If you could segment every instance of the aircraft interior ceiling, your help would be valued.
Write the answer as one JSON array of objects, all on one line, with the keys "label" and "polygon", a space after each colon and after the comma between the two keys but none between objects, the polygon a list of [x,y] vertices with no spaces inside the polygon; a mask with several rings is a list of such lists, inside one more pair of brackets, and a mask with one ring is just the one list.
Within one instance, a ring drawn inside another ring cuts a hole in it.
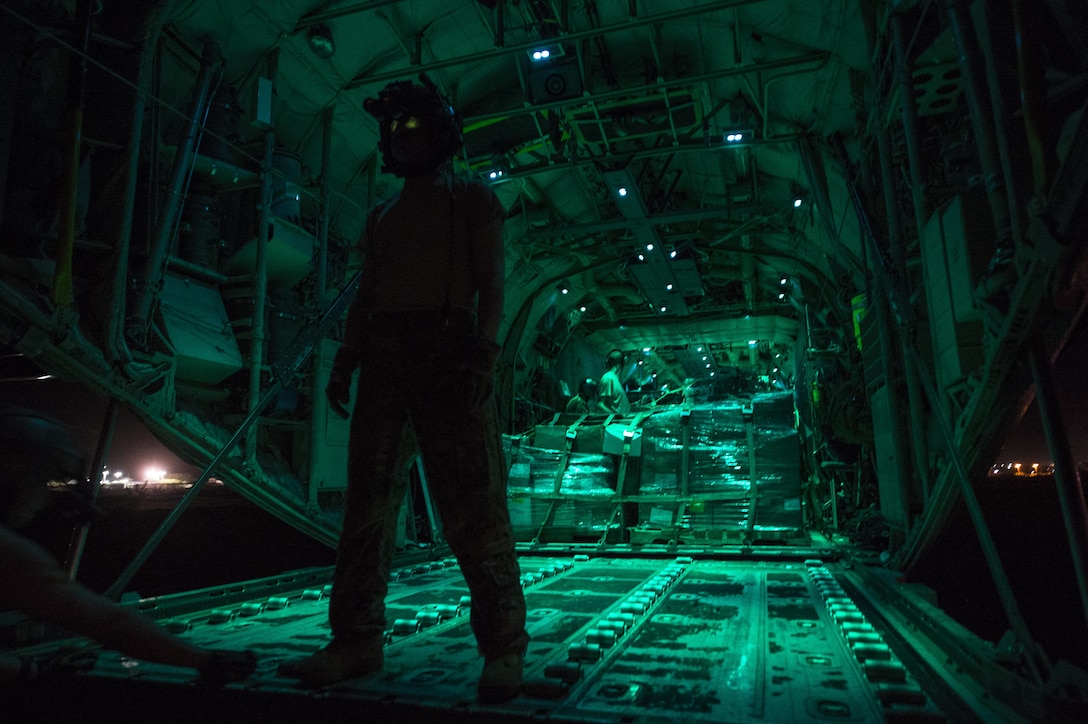
[{"label": "aircraft interior ceiling", "polygon": [[[831,308],[841,320],[850,306],[838,290],[844,281],[861,279],[860,235],[845,184],[827,139],[840,136],[853,159],[861,149],[855,130],[869,111],[857,102],[874,55],[871,27],[855,2],[833,3],[816,11],[809,3],[735,2],[656,2],[639,9],[624,3],[505,3],[499,16],[484,3],[365,3],[320,11],[305,3],[160,3],[132,9],[105,4],[95,20],[104,37],[163,25],[162,46],[155,59],[155,86],[146,98],[148,119],[168,140],[185,119],[203,57],[212,63],[212,103],[199,152],[254,172],[260,167],[262,127],[256,120],[262,79],[271,80],[271,115],[277,149],[294,169],[302,220],[318,217],[322,182],[330,185],[329,256],[345,268],[369,202],[388,193],[391,178],[376,172],[377,124],[361,105],[391,80],[413,80],[423,71],[447,94],[464,121],[465,149],[459,160],[475,175],[504,174],[494,188],[510,213],[509,290],[528,299],[568,283],[560,314],[576,312],[587,327],[672,322],[737,315],[798,317],[807,305]],[[136,49],[93,37],[89,80],[118,91],[87,96],[100,115],[85,114],[96,176],[128,142],[131,115]],[[670,344],[707,343],[720,350],[749,342],[745,330],[696,323]],[[660,252],[684,256],[673,270],[652,260],[640,269],[631,259],[654,243]],[[328,33],[336,51],[326,59],[310,48],[313,27]],[[551,61],[535,65],[528,53],[554,36]],[[662,369],[680,380],[696,371],[665,357]],[[323,168],[324,122],[332,152]],[[170,143],[145,151],[158,157],[171,151]],[[235,184],[224,169],[211,184]]]}]

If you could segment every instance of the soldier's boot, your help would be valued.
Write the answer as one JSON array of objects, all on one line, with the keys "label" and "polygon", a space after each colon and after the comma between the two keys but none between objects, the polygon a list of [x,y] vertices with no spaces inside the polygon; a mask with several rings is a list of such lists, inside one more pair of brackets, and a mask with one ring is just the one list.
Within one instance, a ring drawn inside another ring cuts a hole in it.
[{"label": "soldier's boot", "polygon": [[325,686],[346,680],[360,678],[380,671],[385,663],[381,639],[335,639],[324,648],[305,658],[284,661],[279,668],[279,674],[284,677],[298,679],[307,686]]},{"label": "soldier's boot", "polygon": [[499,703],[508,701],[518,696],[521,692],[523,669],[523,655],[519,653],[508,653],[490,660],[486,660],[477,686],[478,700],[482,703]]}]

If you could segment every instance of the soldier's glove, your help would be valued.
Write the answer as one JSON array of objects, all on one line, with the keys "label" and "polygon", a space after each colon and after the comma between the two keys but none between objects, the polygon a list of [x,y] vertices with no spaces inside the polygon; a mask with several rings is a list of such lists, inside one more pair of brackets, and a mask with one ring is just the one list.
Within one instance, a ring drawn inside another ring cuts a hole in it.
[{"label": "soldier's glove", "polygon": [[460,397],[465,403],[467,411],[472,412],[480,408],[493,395],[494,377],[494,366],[500,350],[499,345],[490,339],[476,337],[471,339],[466,349],[460,371],[460,383],[462,390]]},{"label": "soldier's glove", "polygon": [[346,420],[349,416],[346,406],[350,401],[350,387],[353,373],[357,365],[354,354],[344,347],[340,348],[335,357],[332,371],[325,389],[325,393],[329,406],[337,416]]},{"label": "soldier's glove", "polygon": [[30,656],[21,658],[21,668],[17,676],[21,680],[32,680],[53,677],[65,677],[86,672],[93,668],[97,661],[97,652],[89,647],[66,647],[54,652],[48,656],[40,659],[36,659]]},{"label": "soldier's glove", "polygon": [[253,674],[257,666],[257,658],[254,652],[249,650],[240,651],[214,650],[208,653],[206,661],[199,667],[200,679],[209,684],[218,686],[247,679]]}]

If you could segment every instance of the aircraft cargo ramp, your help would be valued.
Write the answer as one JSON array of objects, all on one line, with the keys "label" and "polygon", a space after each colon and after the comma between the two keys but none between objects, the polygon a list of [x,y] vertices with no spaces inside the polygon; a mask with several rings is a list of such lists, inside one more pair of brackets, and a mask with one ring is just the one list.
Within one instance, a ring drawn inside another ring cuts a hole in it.
[{"label": "aircraft cargo ramp", "polygon": [[[888,608],[889,593],[871,594],[883,586],[863,569],[812,547],[673,552],[662,546],[599,548],[540,545],[520,556],[531,640],[526,659],[524,695],[504,705],[484,706],[473,701],[481,663],[469,625],[467,589],[453,558],[424,560],[395,569],[389,592],[385,669],[379,674],[312,691],[277,675],[278,662],[313,652],[328,640],[327,607],[332,569],[310,569],[242,584],[134,602],[166,628],[203,646],[256,651],[261,663],[252,679],[218,689],[198,682],[192,671],[134,661],[100,650],[93,667],[62,682],[42,682],[19,690],[14,697],[20,721],[74,719],[92,712],[97,721],[174,721],[194,718],[239,721],[328,721],[776,722],[969,721],[1007,714],[992,699],[980,711],[968,677],[946,657],[934,656],[921,635],[938,620],[930,615],[903,626],[901,608]],[[48,650],[65,650],[54,641]]]}]

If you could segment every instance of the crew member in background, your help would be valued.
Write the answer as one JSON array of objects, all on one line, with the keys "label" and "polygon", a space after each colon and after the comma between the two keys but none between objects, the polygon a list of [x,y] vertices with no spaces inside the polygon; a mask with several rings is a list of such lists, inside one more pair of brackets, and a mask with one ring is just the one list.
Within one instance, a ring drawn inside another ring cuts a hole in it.
[{"label": "crew member in background", "polygon": [[587,378],[580,381],[578,393],[570,399],[565,409],[567,413],[589,414],[598,412],[596,402],[598,383],[592,379]]},{"label": "crew member in background", "polygon": [[630,413],[630,405],[624,385],[620,377],[620,372],[626,358],[620,350],[612,350],[606,358],[606,371],[601,378],[598,390],[597,408],[603,412],[625,415]]},{"label": "crew member in background", "polygon": [[380,148],[386,169],[405,180],[401,191],[369,212],[363,243],[364,271],[326,391],[331,409],[345,417],[351,378],[357,367],[369,393],[357,395],[350,430],[347,497],[329,610],[333,638],[326,647],[306,659],[284,662],[279,671],[316,686],[375,673],[383,667],[384,600],[394,551],[397,514],[405,492],[400,472],[405,425],[415,429],[431,495],[471,593],[471,626],[485,662],[476,690],[480,702],[506,701],[520,694],[524,653],[528,642],[525,605],[506,498],[506,481],[493,387],[504,292],[504,209],[487,184],[454,176],[448,161],[461,144],[460,120],[447,101],[422,74],[423,86],[394,81],[363,105],[380,122]]}]

